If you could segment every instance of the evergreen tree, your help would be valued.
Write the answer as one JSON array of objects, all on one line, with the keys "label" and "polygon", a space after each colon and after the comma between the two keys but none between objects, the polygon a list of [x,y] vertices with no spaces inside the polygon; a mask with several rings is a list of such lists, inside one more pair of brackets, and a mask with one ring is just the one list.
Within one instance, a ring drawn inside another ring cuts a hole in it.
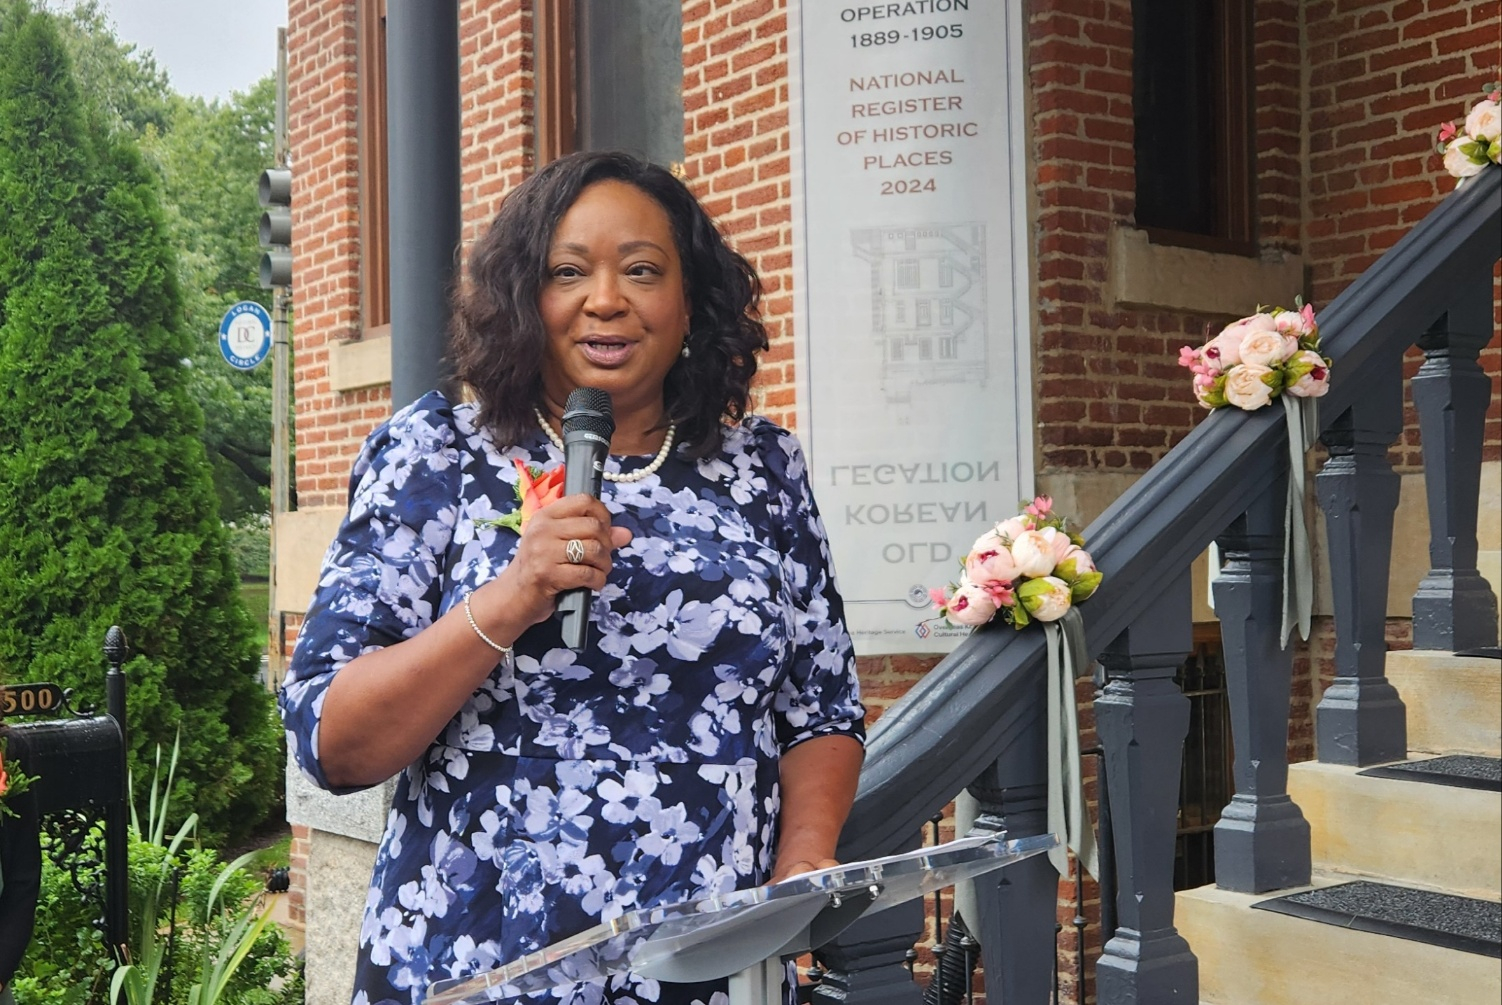
[{"label": "evergreen tree", "polygon": [[190,387],[205,416],[205,441],[219,494],[221,518],[235,521],[270,510],[272,366],[269,360],[252,371],[238,371],[225,364],[218,348],[218,325],[226,309],[238,300],[256,300],[270,310],[270,295],[257,283],[261,249],[255,238],[260,213],[256,184],[260,171],[273,162],[271,144],[275,91],[271,76],[224,102],[173,95],[169,130],[147,130],[141,141],[142,155],[160,178],[169,233],[177,249],[187,327],[194,345]]},{"label": "evergreen tree", "polygon": [[256,300],[270,310],[270,294],[258,286],[259,247],[254,237],[260,213],[255,183],[260,171],[271,163],[275,84],[270,74],[244,92],[212,101],[176,93],[151,52],[119,39],[100,0],[48,0],[41,6],[53,13],[86,106],[85,114],[90,132],[127,135],[137,140],[144,160],[160,180],[159,196],[177,258],[184,313],[193,348],[189,386],[205,417],[205,442],[219,497],[221,519],[236,521],[269,511],[272,375],[269,363],[247,373],[229,368],[220,357],[217,329],[225,309],[238,300]]},{"label": "evergreen tree", "polygon": [[184,758],[175,805],[200,812],[208,836],[238,838],[265,819],[279,792],[279,736],[267,693],[255,680],[258,657],[222,526],[203,444],[203,418],[189,391],[184,360],[190,356],[176,269],[152,177],[127,137],[91,133],[52,17],[12,3],[0,23],[0,545],[0,664],[11,679],[54,680],[102,703],[101,641],[109,624],[122,625],[137,655],[127,664],[131,761],[137,779],[149,778],[149,753],[181,731]]}]

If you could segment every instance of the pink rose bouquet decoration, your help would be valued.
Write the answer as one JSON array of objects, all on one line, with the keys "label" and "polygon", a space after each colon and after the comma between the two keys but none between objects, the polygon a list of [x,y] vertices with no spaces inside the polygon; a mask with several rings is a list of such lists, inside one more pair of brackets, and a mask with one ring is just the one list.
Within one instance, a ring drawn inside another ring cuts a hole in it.
[{"label": "pink rose bouquet decoration", "polygon": [[1180,348],[1179,364],[1194,373],[1193,386],[1196,399],[1207,409],[1233,406],[1247,410],[1260,409],[1285,392],[1296,397],[1318,398],[1328,392],[1331,361],[1319,353],[1319,330],[1313,308],[1297,298],[1294,311],[1281,308],[1264,309],[1230,324],[1198,350],[1188,346]]},{"label": "pink rose bouquet decoration", "polygon": [[1446,123],[1439,129],[1437,150],[1442,156],[1445,169],[1456,178],[1463,179],[1479,173],[1488,163],[1495,164],[1502,163],[1502,109],[1502,84],[1494,84],[1463,121]]},{"label": "pink rose bouquet decoration", "polygon": [[1033,621],[1048,622],[1058,620],[1074,605],[1092,596],[1103,577],[1083,547],[1083,538],[1068,531],[1067,521],[1053,512],[1051,498],[1041,495],[1026,505],[1023,513],[998,524],[978,538],[964,559],[960,582],[929,590],[938,614],[957,626],[980,626],[1000,615],[1018,630]]}]

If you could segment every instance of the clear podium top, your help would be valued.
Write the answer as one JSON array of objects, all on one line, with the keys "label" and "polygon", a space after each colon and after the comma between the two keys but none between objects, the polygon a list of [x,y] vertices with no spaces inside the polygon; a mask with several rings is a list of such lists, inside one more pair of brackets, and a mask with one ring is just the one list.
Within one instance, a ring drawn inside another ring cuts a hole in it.
[{"label": "clear podium top", "polygon": [[425,1005],[481,1005],[630,970],[649,978],[669,982],[695,982],[730,976],[771,957],[795,955],[822,945],[862,915],[875,913],[1051,849],[1058,840],[1051,834],[1009,840],[1004,833],[970,837],[897,855],[841,865],[796,876],[782,882],[631,912],[478,975],[437,981],[430,987]]}]

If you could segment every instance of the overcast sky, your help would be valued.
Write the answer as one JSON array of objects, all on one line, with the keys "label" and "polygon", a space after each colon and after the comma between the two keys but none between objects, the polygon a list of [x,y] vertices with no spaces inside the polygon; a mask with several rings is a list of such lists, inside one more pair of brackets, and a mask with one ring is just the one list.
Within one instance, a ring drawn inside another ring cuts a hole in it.
[{"label": "overcast sky", "polygon": [[275,72],[276,29],[286,25],[287,0],[101,0],[115,24],[119,39],[153,51],[159,66],[167,72],[176,91],[210,98],[227,98],[232,91],[243,91],[264,75]]}]

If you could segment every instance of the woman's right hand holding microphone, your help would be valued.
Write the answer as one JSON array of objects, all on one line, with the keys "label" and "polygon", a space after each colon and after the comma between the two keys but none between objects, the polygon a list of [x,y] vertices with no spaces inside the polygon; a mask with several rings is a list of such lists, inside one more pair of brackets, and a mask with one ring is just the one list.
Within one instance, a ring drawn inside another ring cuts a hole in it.
[{"label": "woman's right hand holding microphone", "polygon": [[[472,594],[473,614],[482,626],[507,625],[518,636],[529,627],[553,615],[560,592],[582,587],[596,593],[604,587],[612,566],[612,551],[629,543],[633,535],[628,529],[612,526],[609,511],[599,499],[583,493],[558,499],[531,514],[511,561],[492,582],[483,585]],[[498,630],[494,633],[487,627],[487,635],[511,634]]]}]

